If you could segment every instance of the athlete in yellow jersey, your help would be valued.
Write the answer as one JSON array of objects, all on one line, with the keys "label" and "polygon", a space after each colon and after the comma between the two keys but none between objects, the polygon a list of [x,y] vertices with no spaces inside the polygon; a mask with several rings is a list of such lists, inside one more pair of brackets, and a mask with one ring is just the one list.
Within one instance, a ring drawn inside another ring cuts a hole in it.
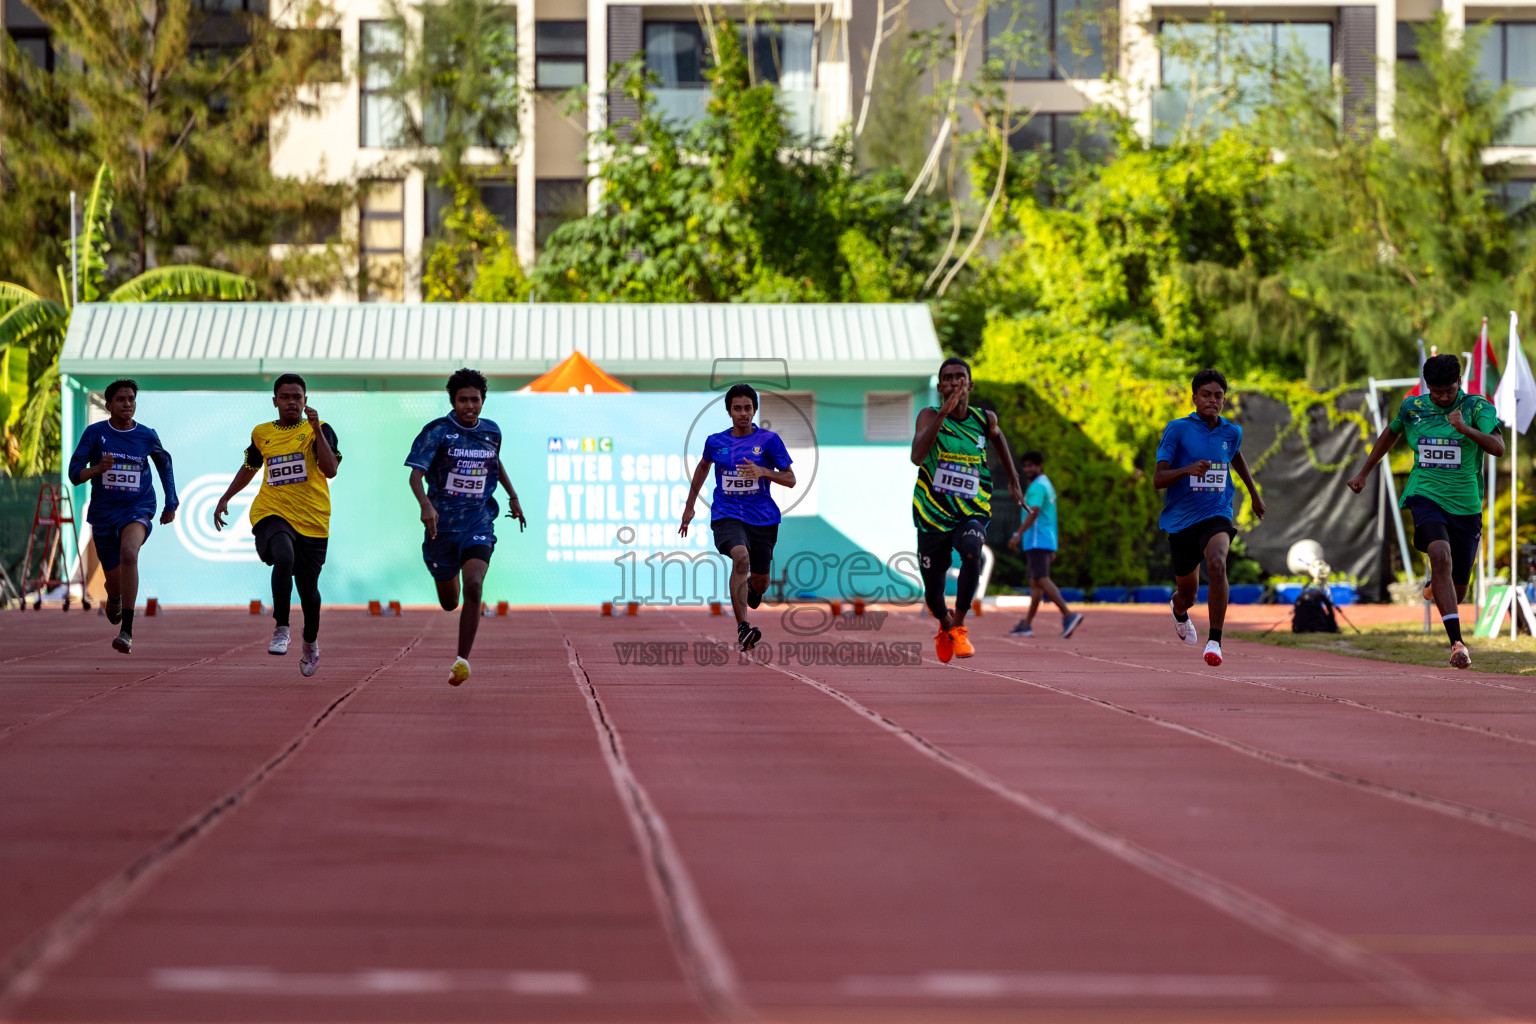
[{"label": "athlete in yellow jersey", "polygon": [[259,472],[262,476],[260,491],[249,511],[258,554],[272,569],[274,632],[268,651],[274,655],[286,655],[290,641],[289,622],[291,588],[297,586],[304,615],[303,646],[300,668],[304,677],[316,674],[319,660],[318,628],[321,605],[318,581],[325,559],[331,508],[327,481],[336,475],[341,458],[335,433],[307,403],[307,389],[302,376],[286,373],[275,380],[273,403],[279,413],[277,421],[260,424],[253,430],[244,461],[214,512],[215,529],[223,529],[230,499],[246,487]]}]

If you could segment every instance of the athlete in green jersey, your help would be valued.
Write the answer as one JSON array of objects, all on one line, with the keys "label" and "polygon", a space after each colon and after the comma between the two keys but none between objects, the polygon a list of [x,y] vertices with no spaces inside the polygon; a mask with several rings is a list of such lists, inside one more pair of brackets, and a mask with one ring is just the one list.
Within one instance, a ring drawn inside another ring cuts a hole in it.
[{"label": "athlete in green jersey", "polygon": [[1459,388],[1461,369],[1457,356],[1438,355],[1425,361],[1422,373],[1429,395],[1408,396],[1391,422],[1380,434],[1361,472],[1347,483],[1351,490],[1360,494],[1374,469],[1401,437],[1406,436],[1415,453],[1415,463],[1399,503],[1414,515],[1415,547],[1428,555],[1431,569],[1431,591],[1452,646],[1450,665],[1464,669],[1470,666],[1470,654],[1461,639],[1458,604],[1465,597],[1481,533],[1483,493],[1482,453],[1501,457],[1505,448],[1494,407],[1484,397],[1468,395]]},{"label": "athlete in green jersey", "polygon": [[[1010,451],[995,414],[970,407],[971,372],[966,361],[950,357],[941,366],[937,382],[942,404],[919,411],[910,459],[919,468],[913,494],[913,519],[918,531],[918,554],[927,605],[941,626],[934,640],[939,661],[948,662],[953,656],[968,657],[976,653],[964,623],[978,584],[981,555],[990,509],[992,482],[987,459],[987,442],[994,443],[1009,479],[1010,494],[1023,509],[1024,492]],[[945,580],[955,551],[961,558],[955,610],[946,607]]]}]

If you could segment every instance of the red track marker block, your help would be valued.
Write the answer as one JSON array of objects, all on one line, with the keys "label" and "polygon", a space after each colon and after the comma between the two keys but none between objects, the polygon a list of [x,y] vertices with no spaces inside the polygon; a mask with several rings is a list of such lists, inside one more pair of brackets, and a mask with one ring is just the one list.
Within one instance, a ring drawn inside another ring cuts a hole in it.
[{"label": "red track marker block", "polygon": [[509,603],[506,601],[498,601],[496,608],[496,615],[499,617],[506,617],[509,613]]},{"label": "red track marker block", "polygon": [[155,617],[158,613],[158,602],[157,598],[150,598],[146,600],[145,609],[145,615],[148,617]]},{"label": "red track marker block", "polygon": [[855,616],[861,616],[865,614],[866,606],[864,600],[860,599],[854,599],[852,603],[852,611]]},{"label": "red track marker block", "polygon": [[639,612],[639,601],[631,601],[626,603],[626,616],[637,616]]},{"label": "red track marker block", "polygon": [[252,600],[249,606],[250,614],[255,615],[260,615],[262,612],[262,602],[259,600]]},{"label": "red track marker block", "polygon": [[723,614],[723,610],[721,602],[709,602],[710,614],[713,616],[720,616]]},{"label": "red track marker block", "polygon": [[972,614],[979,617],[983,614],[982,609],[982,602],[979,598],[972,601]]},{"label": "red track marker block", "polygon": [[603,602],[601,606],[601,615],[605,617],[611,617],[614,611],[613,602]]},{"label": "red track marker block", "polygon": [[381,602],[376,600],[368,601],[368,612],[370,616],[381,616],[383,612]]},{"label": "red track marker block", "polygon": [[829,602],[831,613],[835,616],[840,616],[842,613],[842,602],[837,600],[833,600]]},{"label": "red track marker block", "polygon": [[400,616],[402,612],[400,601],[392,600],[388,602],[388,607],[391,615]]}]

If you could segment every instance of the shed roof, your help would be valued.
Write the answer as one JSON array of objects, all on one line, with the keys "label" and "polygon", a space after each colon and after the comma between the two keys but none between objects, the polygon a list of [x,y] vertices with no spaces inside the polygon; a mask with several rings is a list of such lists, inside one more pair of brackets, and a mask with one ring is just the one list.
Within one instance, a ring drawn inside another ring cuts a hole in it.
[{"label": "shed roof", "polygon": [[133,372],[141,375],[216,376],[294,372],[324,376],[435,377],[458,366],[472,365],[493,376],[532,376],[546,372],[579,348],[615,377],[710,375],[717,360],[782,359],[796,376],[931,375],[943,356],[927,308],[920,304],[379,304],[333,305],[269,303],[81,304],[73,315],[60,362],[61,372],[81,378]]}]

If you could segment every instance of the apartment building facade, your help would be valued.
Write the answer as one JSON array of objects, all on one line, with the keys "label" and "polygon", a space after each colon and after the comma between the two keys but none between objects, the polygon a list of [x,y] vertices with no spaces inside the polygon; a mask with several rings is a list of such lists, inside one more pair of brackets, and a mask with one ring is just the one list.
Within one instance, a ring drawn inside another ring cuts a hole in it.
[{"label": "apartment building facade", "polygon": [[[777,85],[793,125],[805,135],[827,138],[860,113],[871,76],[871,60],[890,59],[894,39],[915,31],[952,32],[958,22],[949,0],[832,0],[828,3],[724,3],[705,7],[687,0],[509,0],[522,105],[518,138],[503,151],[472,150],[470,160],[486,165],[481,198],[514,237],[524,265],[530,264],[552,230],[590,203],[593,168],[584,155],[590,132],[633,116],[631,104],[606,90],[609,68],[641,55],[661,82],[656,101],[666,114],[684,121],[701,115],[707,98],[708,20],[720,12],[737,22],[758,78]],[[1213,4],[1206,0],[997,0],[985,11],[973,0],[953,0],[972,42],[959,56],[962,77],[978,74],[987,54],[1021,25],[1031,41],[1026,55],[1009,59],[1006,89],[1015,110],[1036,112],[1010,139],[1018,149],[1092,145],[1081,115],[1100,100],[1123,104],[1150,136],[1179,121],[1194,102],[1185,80],[1208,69],[1190,68],[1170,39],[1207,52],[1218,31],[1240,41],[1250,56],[1299,50],[1348,84],[1347,101],[1356,113],[1390,124],[1396,68],[1417,58],[1414,29],[1444,10],[1453,28],[1493,21],[1481,57],[1485,77],[1515,86],[1517,106],[1536,105],[1536,0],[1477,7],[1462,0],[1386,0],[1346,5],[1308,0]],[[400,147],[382,72],[399,41],[390,36],[386,0],[338,0],[337,44],[351,73],[311,88],[315,115],[291,118],[274,133],[273,168],[280,173],[368,181],[357,224],[368,299],[414,301],[421,297],[417,274],[424,245],[438,226],[446,200]],[[1536,116],[1523,121],[1487,158],[1512,164],[1505,200],[1515,207],[1530,201],[1536,173]],[[7,31],[40,63],[56,59],[47,28],[20,0],[2,0]],[[197,0],[207,12],[264,11],[267,0]],[[573,108],[573,91],[586,101]]]}]

